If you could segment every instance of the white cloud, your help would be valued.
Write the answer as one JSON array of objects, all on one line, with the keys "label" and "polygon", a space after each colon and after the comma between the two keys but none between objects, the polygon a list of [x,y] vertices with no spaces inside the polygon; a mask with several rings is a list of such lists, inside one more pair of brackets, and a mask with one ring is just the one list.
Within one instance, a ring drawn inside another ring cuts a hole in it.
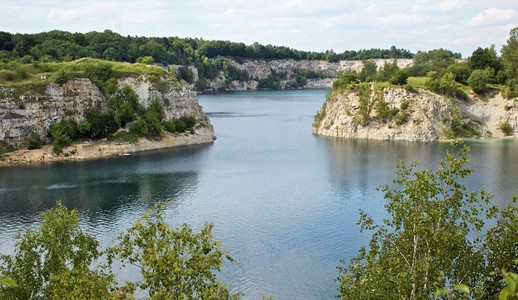
[{"label": "white cloud", "polygon": [[466,0],[441,0],[439,4],[439,6],[440,10],[444,12],[448,12],[452,10],[460,8],[464,6],[468,3]]},{"label": "white cloud", "polygon": [[425,15],[419,14],[412,14],[396,13],[390,15],[381,17],[378,21],[384,25],[399,25],[399,24],[403,25],[408,24],[412,26],[416,24],[417,23],[425,23],[429,21],[430,17]]},{"label": "white cloud", "polygon": [[510,21],[515,21],[518,17],[518,11],[511,9],[502,9],[493,7],[485,10],[481,12],[469,20],[468,23],[470,25],[485,25],[504,24]]}]

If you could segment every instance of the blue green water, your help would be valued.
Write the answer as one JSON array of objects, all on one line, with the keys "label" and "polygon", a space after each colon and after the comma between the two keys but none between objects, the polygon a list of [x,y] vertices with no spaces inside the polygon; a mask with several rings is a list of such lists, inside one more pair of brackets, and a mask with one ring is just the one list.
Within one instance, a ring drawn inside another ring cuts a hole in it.
[{"label": "blue green water", "polygon": [[[200,101],[209,115],[216,131],[217,139],[214,144],[165,150],[119,158],[39,166],[0,168],[0,252],[6,253],[12,250],[16,232],[36,223],[39,214],[60,199],[68,206],[80,209],[83,226],[98,236],[103,245],[109,245],[114,236],[129,226],[131,222],[158,201],[172,201],[165,214],[172,225],[178,225],[185,222],[198,229],[207,221],[215,224],[214,234],[239,262],[241,266],[225,265],[221,278],[235,289],[245,292],[245,299],[260,299],[262,295],[270,295],[278,299],[332,299],[335,293],[338,260],[353,257],[358,248],[369,240],[368,234],[360,234],[356,224],[360,207],[378,218],[383,216],[384,199],[376,187],[395,179],[394,170],[399,159],[409,162],[420,160],[424,167],[433,167],[449,145],[441,143],[391,142],[337,139],[316,136],[311,133],[312,117],[325,100],[326,90],[304,90],[300,91],[256,91],[200,95]],[[495,195],[494,202],[504,206],[518,190],[518,143],[507,141],[490,142],[469,142],[476,173],[465,182],[471,188],[484,187]],[[135,272],[121,271],[120,279],[134,278]]]}]

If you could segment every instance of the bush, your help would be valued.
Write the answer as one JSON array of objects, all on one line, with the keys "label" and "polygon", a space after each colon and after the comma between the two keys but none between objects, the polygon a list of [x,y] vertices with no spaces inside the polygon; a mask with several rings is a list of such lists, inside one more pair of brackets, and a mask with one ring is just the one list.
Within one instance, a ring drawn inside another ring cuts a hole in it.
[{"label": "bush", "polygon": [[332,86],[333,90],[339,90],[346,89],[350,88],[351,84],[355,84],[359,82],[359,77],[356,71],[349,70],[342,73],[339,78],[334,81]]},{"label": "bush", "polygon": [[408,75],[407,71],[403,70],[398,70],[390,77],[389,82],[389,83],[397,85],[403,85],[407,84],[408,76]]},{"label": "bush", "polygon": [[33,149],[37,149],[41,148],[42,142],[39,134],[33,131],[33,132],[30,133],[28,140],[28,144],[27,148],[32,150]]},{"label": "bush", "polygon": [[0,140],[0,155],[5,153],[15,151],[16,149],[16,148],[5,141],[4,140]]},{"label": "bush", "polygon": [[474,92],[480,95],[481,94],[485,94],[488,90],[488,86],[487,86],[490,81],[491,74],[495,72],[491,69],[487,69],[481,70],[482,69],[477,69],[472,72],[468,79],[468,83]]},{"label": "bush", "polygon": [[143,57],[138,57],[136,60],[137,63],[141,63],[150,65],[154,63],[154,60],[152,56],[145,56]]},{"label": "bush", "polygon": [[505,122],[504,122],[499,125],[499,129],[507,136],[512,136],[514,131],[512,125],[507,121]]},{"label": "bush", "polygon": [[163,121],[163,126],[166,131],[171,133],[175,133],[176,131],[175,121],[173,120]]}]

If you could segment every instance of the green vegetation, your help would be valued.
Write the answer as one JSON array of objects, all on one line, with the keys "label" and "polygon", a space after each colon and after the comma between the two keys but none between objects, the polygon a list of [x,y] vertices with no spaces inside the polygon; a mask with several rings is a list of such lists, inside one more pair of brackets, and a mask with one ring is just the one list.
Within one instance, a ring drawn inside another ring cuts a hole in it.
[{"label": "green vegetation", "polygon": [[[465,146],[456,151],[453,146],[435,170],[415,170],[417,163],[407,166],[402,163],[398,166],[397,173],[399,177],[394,181],[394,185],[385,185],[380,188],[385,195],[388,217],[378,222],[361,210],[359,224],[362,231],[369,231],[373,233],[368,247],[361,247],[357,256],[339,266],[340,274],[338,278],[340,297],[344,299],[428,299],[436,297],[440,299],[455,299],[459,298],[492,299],[503,289],[508,291],[508,295],[516,295],[516,290],[512,288],[513,275],[499,271],[505,267],[509,267],[507,271],[516,274],[518,270],[518,265],[513,265],[513,261],[518,257],[518,249],[516,243],[518,239],[518,197],[515,197],[513,203],[499,214],[499,222],[483,236],[472,234],[479,231],[485,226],[485,220],[490,220],[498,216],[498,208],[489,206],[490,195],[485,190],[469,192],[460,182],[473,172],[466,165],[469,161],[469,149]],[[496,276],[490,277],[490,273]]]},{"label": "green vegetation", "polygon": [[281,88],[281,81],[287,79],[287,73],[285,72],[278,72],[274,70],[271,71],[271,72],[266,78],[259,80],[258,84],[258,88],[261,89],[271,89],[276,90]]},{"label": "green vegetation", "polygon": [[[96,109],[92,109],[86,112],[85,120],[78,123],[72,119],[67,119],[51,124],[50,131],[54,154],[62,154],[62,149],[70,145],[75,141],[82,140],[107,138],[112,141],[128,142],[133,143],[137,142],[140,136],[152,139],[159,139],[164,130],[172,133],[189,131],[194,134],[194,127],[196,124],[196,119],[191,116],[183,116],[175,120],[166,121],[163,109],[163,101],[158,98],[154,99],[147,109],[141,106],[139,102],[138,96],[127,84],[118,91],[114,93],[109,99],[108,111],[102,112]],[[119,129],[128,127],[129,131],[121,131],[115,134]]]},{"label": "green vegetation", "polygon": [[512,126],[507,120],[499,125],[499,129],[507,136],[511,136],[512,135],[514,131]]},{"label": "green vegetation", "polygon": [[0,155],[2,154],[16,150],[16,148],[5,141],[4,140],[0,140]]},{"label": "green vegetation", "polygon": [[[212,238],[212,225],[206,224],[198,234],[185,224],[177,229],[171,228],[164,220],[163,205],[159,205],[155,210],[149,211],[129,229],[118,237],[114,246],[104,250],[100,250],[98,240],[79,226],[79,211],[69,210],[58,202],[57,207],[44,212],[39,226],[18,236],[14,254],[0,256],[0,271],[2,275],[0,285],[0,298],[5,299],[134,299],[136,294],[148,293],[147,299],[237,299],[239,294],[232,295],[227,286],[217,280],[216,273],[220,271],[223,263],[233,261],[221,244]],[[125,282],[121,288],[117,285],[111,266],[115,261],[136,266],[141,270],[142,280],[134,282]],[[106,260],[107,264],[98,264],[100,259]]]}]

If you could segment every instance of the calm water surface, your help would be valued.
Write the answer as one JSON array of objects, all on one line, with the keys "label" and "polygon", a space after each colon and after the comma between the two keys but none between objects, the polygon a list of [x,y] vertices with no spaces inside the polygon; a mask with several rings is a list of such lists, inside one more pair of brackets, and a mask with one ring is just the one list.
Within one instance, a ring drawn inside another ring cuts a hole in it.
[{"label": "calm water surface", "polygon": [[[16,232],[36,223],[39,214],[60,199],[69,207],[79,208],[82,214],[82,224],[97,236],[104,246],[109,245],[115,235],[130,226],[131,222],[158,201],[173,201],[166,214],[169,222],[175,226],[185,222],[198,229],[207,221],[215,224],[215,235],[239,262],[240,266],[225,266],[221,278],[235,289],[245,292],[245,299],[260,299],[262,295],[270,295],[277,299],[332,299],[336,292],[336,267],[341,259],[348,259],[356,254],[357,249],[368,241],[369,236],[357,231],[358,210],[362,208],[378,218],[382,217],[384,200],[377,187],[391,182],[397,162],[401,159],[407,162],[418,160],[426,167],[433,167],[449,146],[439,143],[357,141],[321,137],[310,134],[313,114],[320,108],[328,90],[306,90],[302,91],[256,91],[201,95],[200,101],[209,115],[216,131],[217,139],[213,145],[182,148],[136,155],[132,157],[28,167],[0,168],[0,252],[9,253],[12,249]],[[470,142],[475,173],[465,184],[473,188],[484,187],[495,195],[494,202],[502,206],[510,202],[512,193],[518,192],[518,143],[506,141],[491,142]],[[135,277],[134,272],[122,271],[121,279]]]}]

